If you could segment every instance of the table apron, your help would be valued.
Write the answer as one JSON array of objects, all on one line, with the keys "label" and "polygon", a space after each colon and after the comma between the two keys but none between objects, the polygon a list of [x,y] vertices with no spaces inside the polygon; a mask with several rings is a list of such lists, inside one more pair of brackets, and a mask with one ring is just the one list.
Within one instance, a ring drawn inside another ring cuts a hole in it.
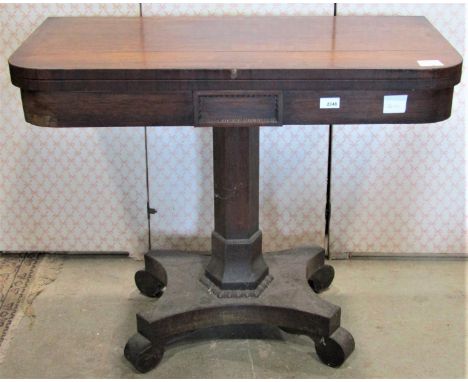
[{"label": "table apron", "polygon": [[[51,127],[150,126],[263,126],[286,125],[426,123],[442,121],[450,117],[453,93],[453,87],[443,89],[417,90],[411,88],[396,90],[324,90],[290,91],[279,89],[268,91],[247,90],[239,91],[226,90],[204,92],[174,91],[130,93],[122,92],[50,92],[21,90],[26,121],[36,125]],[[389,95],[407,95],[407,102],[404,112],[384,113],[384,97]],[[339,99],[339,107],[328,108],[321,104],[321,99]]]}]

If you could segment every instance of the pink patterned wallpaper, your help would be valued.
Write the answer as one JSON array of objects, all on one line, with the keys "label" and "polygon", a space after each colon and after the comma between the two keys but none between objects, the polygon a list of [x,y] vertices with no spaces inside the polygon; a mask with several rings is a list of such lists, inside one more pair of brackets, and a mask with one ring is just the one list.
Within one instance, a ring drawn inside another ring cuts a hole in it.
[{"label": "pink patterned wallpaper", "polygon": [[98,251],[127,250],[134,254],[142,254],[147,248],[145,158],[143,128],[63,129],[40,128],[26,123],[22,111],[19,89],[10,84],[7,58],[47,16],[138,16],[139,4],[0,4],[0,21],[1,26],[0,57],[0,250],[23,250]]},{"label": "pink patterned wallpaper", "polygon": [[[145,163],[143,128],[70,129],[58,130],[35,127],[24,122],[18,89],[10,84],[6,59],[47,16],[84,15],[139,16],[139,4],[0,4],[0,107],[0,250],[126,250],[139,257],[147,248]],[[464,95],[465,83],[456,89],[452,119],[441,123],[428,125],[372,126],[336,126],[333,139],[334,149],[332,196],[331,254],[346,252],[419,252],[458,253],[466,251],[468,219],[466,213],[466,174]],[[328,134],[328,126],[293,126],[286,128],[261,128],[261,223],[266,251],[311,243],[323,244]],[[213,223],[211,129],[148,127],[148,144],[151,203],[159,212],[151,217],[153,247],[208,249]],[[462,54],[464,48],[464,4],[338,4],[338,15],[353,14],[425,15]],[[293,15],[333,15],[333,4],[142,4],[143,15]]]},{"label": "pink patterned wallpaper", "polygon": [[[404,125],[335,126],[333,139],[334,149],[332,187],[332,213],[330,243],[331,252],[462,253],[466,252],[465,241],[467,240],[465,191],[467,186],[465,175],[466,158],[464,154],[466,74],[456,88],[451,119],[435,124]],[[338,4],[338,15],[425,15],[463,56],[465,46],[465,4]]]}]

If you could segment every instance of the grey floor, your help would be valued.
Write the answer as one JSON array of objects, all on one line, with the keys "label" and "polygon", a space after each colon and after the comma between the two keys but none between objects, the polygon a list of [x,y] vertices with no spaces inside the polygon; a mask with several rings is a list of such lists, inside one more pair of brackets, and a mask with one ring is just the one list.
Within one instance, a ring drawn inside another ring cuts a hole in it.
[{"label": "grey floor", "polygon": [[356,341],[356,350],[340,369],[325,367],[316,357],[312,340],[305,337],[280,332],[266,340],[213,340],[208,339],[182,343],[168,349],[159,367],[147,374],[137,374],[121,353],[128,337],[135,332],[135,312],[158,305],[154,301],[139,294],[133,283],[133,273],[143,265],[131,258],[93,258],[67,258],[59,275],[35,300],[32,306],[35,316],[23,318],[16,329],[4,359],[0,366],[0,378],[19,378],[49,377],[62,378],[121,378],[216,378],[273,378],[277,377],[322,378],[394,378],[398,377],[439,378],[466,377],[467,300],[466,293],[466,279],[467,261],[356,260],[332,261],[337,275],[332,287],[321,296],[342,307],[342,325],[352,333]]}]

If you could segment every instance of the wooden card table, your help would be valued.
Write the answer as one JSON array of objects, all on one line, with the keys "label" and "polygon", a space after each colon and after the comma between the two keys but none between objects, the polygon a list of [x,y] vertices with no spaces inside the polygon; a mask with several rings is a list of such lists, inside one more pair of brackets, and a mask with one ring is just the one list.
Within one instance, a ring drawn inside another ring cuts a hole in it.
[{"label": "wooden card table", "polygon": [[312,246],[263,256],[259,223],[259,126],[378,123],[424,123],[442,121],[450,116],[453,88],[460,81],[462,58],[424,17],[289,17],[48,18],[9,59],[12,83],[20,88],[26,121],[39,126],[58,127],[137,126],[192,126],[213,128],[213,138],[215,223],[212,238],[211,256],[162,250],[151,251],[145,255],[145,268],[135,274],[136,285],[144,295],[158,298],[154,310],[137,314],[137,334],[130,338],[125,348],[125,356],[139,371],[147,372],[161,361],[166,346],[188,333],[209,328],[267,325],[310,336],[321,360],[329,366],[340,366],[355,348],[353,337],[340,326],[340,308],[320,299],[316,294],[329,286],[334,276],[333,267],[324,264],[324,249]]}]

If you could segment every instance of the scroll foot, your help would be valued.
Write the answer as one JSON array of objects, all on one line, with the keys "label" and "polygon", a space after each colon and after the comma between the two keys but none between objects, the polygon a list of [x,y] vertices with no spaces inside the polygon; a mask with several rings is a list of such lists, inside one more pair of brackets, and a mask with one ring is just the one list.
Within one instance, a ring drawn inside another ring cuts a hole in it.
[{"label": "scroll foot", "polygon": [[156,253],[150,252],[145,255],[145,269],[136,272],[135,277],[135,282],[137,287],[143,295],[150,297],[154,297],[158,298],[161,297],[167,284],[167,274],[164,268],[158,260],[156,260]]},{"label": "scroll foot", "polygon": [[161,347],[158,347],[153,344],[145,337],[139,333],[137,333],[129,339],[124,350],[124,354],[128,361],[141,373],[145,373],[156,367],[162,359],[165,350]]},{"label": "scroll foot", "polygon": [[335,271],[333,267],[329,265],[324,265],[313,272],[307,279],[309,286],[315,291],[313,292],[319,293],[328,288],[331,284],[334,278]]},{"label": "scroll foot", "polygon": [[327,338],[323,337],[319,338],[315,343],[316,352],[322,362],[331,367],[340,367],[353,351],[355,347],[354,339],[348,331],[341,327],[340,327]]}]

